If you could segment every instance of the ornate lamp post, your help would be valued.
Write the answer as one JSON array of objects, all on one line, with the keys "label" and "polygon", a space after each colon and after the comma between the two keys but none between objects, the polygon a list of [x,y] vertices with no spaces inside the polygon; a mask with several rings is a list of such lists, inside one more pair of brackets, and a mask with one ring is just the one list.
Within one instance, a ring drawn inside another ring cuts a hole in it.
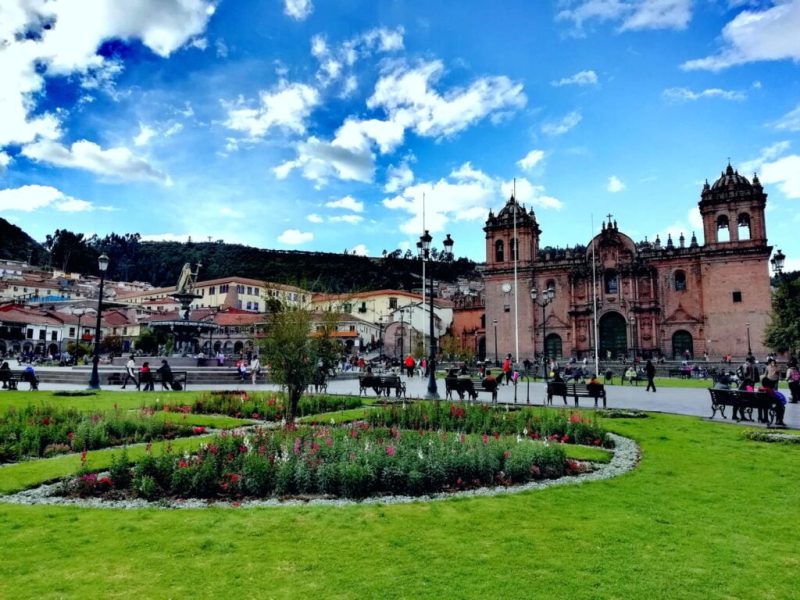
[{"label": "ornate lamp post", "polygon": [[378,317],[379,331],[379,360],[382,364],[383,358],[383,336],[384,318],[382,315]]},{"label": "ornate lamp post", "polygon": [[750,333],[750,323],[748,322],[747,321],[746,326],[747,343],[748,349],[748,357],[753,355],[752,354],[751,344]]},{"label": "ornate lamp post", "polygon": [[633,352],[633,359],[632,359],[634,366],[636,363],[637,350],[636,337],[636,317],[632,314],[628,317],[628,322],[630,326],[631,343]]},{"label": "ornate lamp post", "polygon": [[400,326],[399,330],[400,336],[400,357],[401,363],[405,359],[404,347],[404,337],[405,333],[404,328],[404,317],[405,311],[403,308],[400,312]]},{"label": "ornate lamp post", "polygon": [[494,343],[495,363],[495,367],[500,367],[498,351],[497,330],[497,319],[493,320],[494,336]]},{"label": "ornate lamp post", "polygon": [[773,267],[774,272],[780,277],[782,273],[784,266],[786,256],[782,252],[779,248],[770,261]]},{"label": "ornate lamp post", "polygon": [[547,359],[546,336],[545,309],[548,304],[553,300],[555,293],[554,288],[548,288],[543,291],[540,297],[536,288],[532,288],[530,293],[532,301],[542,309],[542,324],[543,346],[543,355],[542,360],[544,373],[543,373],[545,384],[548,380]]},{"label": "ornate lamp post", "polygon": [[95,332],[93,363],[92,371],[89,386],[90,389],[100,389],[99,372],[98,372],[100,344],[102,305],[105,273],[109,263],[109,259],[107,255],[103,254],[98,258],[98,266],[100,273],[100,281],[98,299],[98,305]]},{"label": "ornate lamp post", "polygon": [[[429,324],[430,352],[428,360],[429,379],[427,392],[425,398],[428,399],[438,399],[439,397],[435,376],[436,358],[436,339],[434,329],[433,279],[433,269],[428,269],[430,274],[429,285]],[[430,257],[430,253],[432,238],[426,229],[424,233],[420,238],[420,250],[423,261],[428,261]],[[452,258],[452,250],[454,243],[449,233],[443,242],[444,248],[443,259],[449,262]]]}]

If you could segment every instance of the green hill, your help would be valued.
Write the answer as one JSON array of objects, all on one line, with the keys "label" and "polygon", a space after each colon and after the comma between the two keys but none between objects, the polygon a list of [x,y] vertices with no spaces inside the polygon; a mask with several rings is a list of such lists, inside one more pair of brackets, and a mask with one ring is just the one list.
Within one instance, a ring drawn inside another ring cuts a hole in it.
[{"label": "green hill", "polygon": [[41,244],[38,243],[21,229],[15,225],[0,217],[0,259],[20,261],[28,261],[34,264],[40,264],[44,262],[47,253]]}]

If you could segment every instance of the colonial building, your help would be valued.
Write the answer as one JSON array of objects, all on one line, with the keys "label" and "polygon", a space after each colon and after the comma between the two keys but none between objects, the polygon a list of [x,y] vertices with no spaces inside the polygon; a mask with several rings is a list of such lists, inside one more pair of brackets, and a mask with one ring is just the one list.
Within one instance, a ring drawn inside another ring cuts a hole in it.
[{"label": "colonial building", "polygon": [[[528,211],[512,197],[498,214],[490,213],[486,222],[485,319],[486,351],[516,354],[521,359],[540,354],[546,345],[547,355],[560,357],[592,355],[597,345],[602,358],[633,354],[674,357],[707,353],[716,358],[728,354],[743,358],[750,349],[757,354],[767,353],[762,341],[770,310],[770,287],[768,261],[772,248],[767,243],[765,209],[767,197],[756,175],[751,182],[729,166],[711,186],[706,181],[698,204],[703,222],[704,244],[700,245],[693,232],[688,243],[683,234],[676,240],[635,242],[621,231],[610,215],[587,245],[564,249],[540,248],[541,229],[532,210]],[[595,301],[598,321],[597,334],[594,325]],[[537,289],[536,300],[532,299],[531,289]],[[545,306],[542,298],[553,298]]]}]

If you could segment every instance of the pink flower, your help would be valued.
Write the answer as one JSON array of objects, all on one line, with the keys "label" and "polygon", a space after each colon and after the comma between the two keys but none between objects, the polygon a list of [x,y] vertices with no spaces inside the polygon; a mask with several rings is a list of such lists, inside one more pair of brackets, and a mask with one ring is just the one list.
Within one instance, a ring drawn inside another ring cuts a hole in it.
[{"label": "pink flower", "polygon": [[570,439],[569,435],[565,434],[564,434],[561,439],[561,443],[567,443],[571,440]]},{"label": "pink flower", "polygon": [[482,436],[482,440],[484,444],[487,444],[489,439],[488,435],[484,433]]},{"label": "pink flower", "polygon": [[301,450],[301,442],[300,438],[296,438],[294,444],[293,451],[295,455],[299,455]]},{"label": "pink flower", "polygon": [[396,453],[396,448],[393,446],[389,446],[386,449],[387,456],[394,457]]}]

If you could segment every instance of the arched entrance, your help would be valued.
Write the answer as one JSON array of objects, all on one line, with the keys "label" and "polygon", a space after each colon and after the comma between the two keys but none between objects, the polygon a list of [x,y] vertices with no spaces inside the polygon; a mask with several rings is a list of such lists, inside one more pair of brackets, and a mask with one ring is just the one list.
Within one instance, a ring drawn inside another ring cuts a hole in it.
[{"label": "arched entrance", "polygon": [[237,341],[236,343],[235,341],[233,348],[234,354],[241,354],[243,350],[244,346],[243,342],[239,341]]},{"label": "arched entrance", "polygon": [[614,312],[610,312],[601,317],[599,323],[599,347],[601,359],[616,358],[626,354],[627,348],[627,323],[625,319],[621,314]]},{"label": "arched entrance", "polygon": [[562,339],[558,334],[552,333],[547,335],[545,342],[545,347],[547,358],[554,358],[558,359],[562,357]]},{"label": "arched entrance", "polygon": [[692,334],[684,330],[679,330],[674,333],[672,337],[672,342],[673,358],[678,359],[684,358],[687,350],[691,359],[694,355]]},{"label": "arched entrance", "polygon": [[486,339],[487,338],[483,337],[478,338],[477,353],[477,359],[483,361],[486,357]]}]

